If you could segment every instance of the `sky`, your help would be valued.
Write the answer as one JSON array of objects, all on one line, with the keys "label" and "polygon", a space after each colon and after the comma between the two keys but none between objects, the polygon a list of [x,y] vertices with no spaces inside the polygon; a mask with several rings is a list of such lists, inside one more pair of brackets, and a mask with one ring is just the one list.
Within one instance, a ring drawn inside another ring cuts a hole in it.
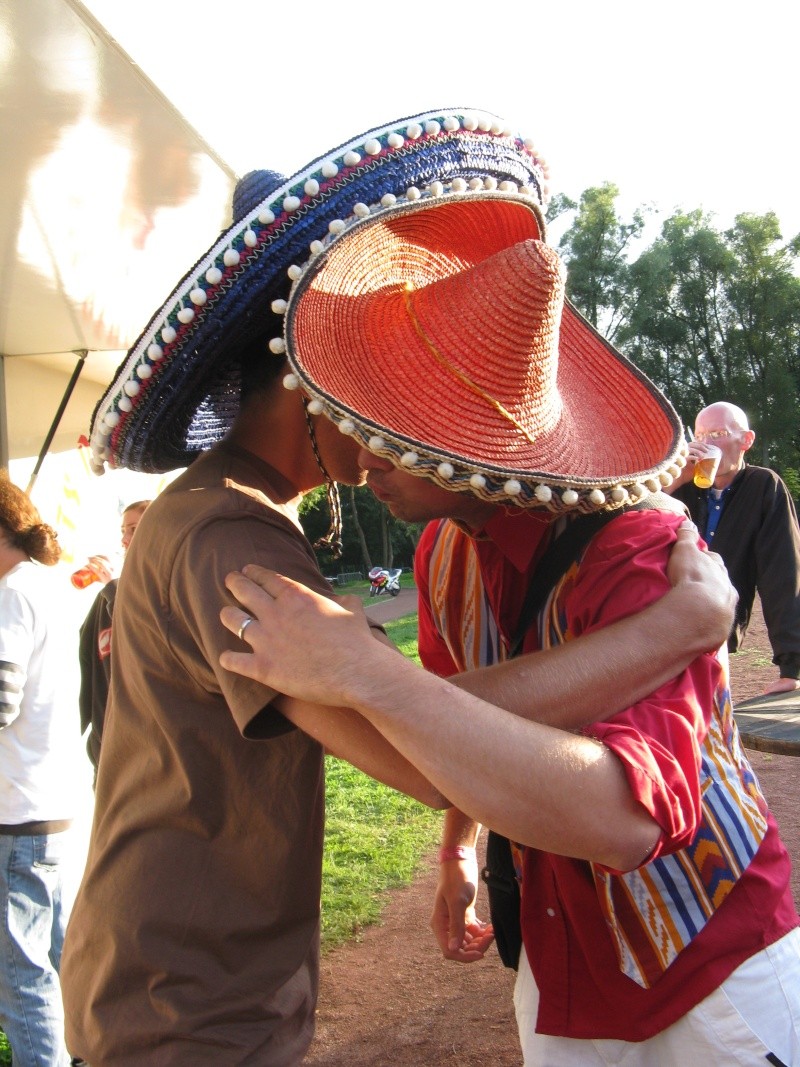
[{"label": "sky", "polygon": [[584,189],[610,180],[620,188],[619,209],[625,217],[638,205],[652,205],[658,210],[648,232],[652,238],[673,210],[702,208],[723,229],[741,212],[777,212],[786,239],[800,231],[796,58],[800,6],[787,0],[762,0],[757,5],[734,0],[552,0],[547,4],[466,3],[408,7],[355,0],[278,5],[272,0],[194,0],[189,4],[155,0],[84,0],[86,6],[217,152],[240,174],[259,166],[292,174],[312,159],[373,126],[413,113],[444,107],[472,107],[494,112],[534,141],[551,166],[551,189],[577,200]]}]

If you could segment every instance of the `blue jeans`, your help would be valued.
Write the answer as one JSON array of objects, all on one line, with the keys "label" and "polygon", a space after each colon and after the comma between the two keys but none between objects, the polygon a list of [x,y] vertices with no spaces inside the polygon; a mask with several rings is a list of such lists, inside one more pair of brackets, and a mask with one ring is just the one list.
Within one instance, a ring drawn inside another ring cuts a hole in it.
[{"label": "blue jeans", "polygon": [[69,831],[54,834],[25,836],[0,834],[0,899],[3,911],[0,926],[0,1024],[12,1048],[14,1067],[68,1067],[70,1060],[65,1044],[63,1008],[58,974],[67,916],[62,913],[62,860],[71,837]]}]

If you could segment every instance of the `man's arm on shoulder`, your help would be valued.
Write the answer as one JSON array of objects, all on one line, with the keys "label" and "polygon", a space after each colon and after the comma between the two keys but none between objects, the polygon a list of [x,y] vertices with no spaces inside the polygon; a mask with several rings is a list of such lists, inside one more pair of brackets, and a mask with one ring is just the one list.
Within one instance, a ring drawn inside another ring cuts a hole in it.
[{"label": "man's arm on shoulder", "polygon": [[[595,860],[620,871],[638,865],[659,839],[659,826],[632,796],[620,759],[598,742],[520,718],[475,697],[426,672],[372,638],[363,620],[275,573],[246,568],[256,583],[232,574],[227,583],[247,612],[259,620],[246,630],[252,653],[223,653],[222,665],[308,701],[330,701],[359,710],[455,807],[510,838],[552,852]],[[233,632],[241,625],[242,609],[224,608],[222,619]]]},{"label": "man's arm on shoulder", "polygon": [[684,670],[698,655],[721,646],[730,630],[737,598],[718,555],[700,549],[696,527],[686,522],[679,528],[667,571],[673,588],[641,611],[557,647],[453,678],[452,683],[513,713],[564,729],[575,729],[626,708]]},{"label": "man's arm on shoulder", "polygon": [[[588,737],[578,737],[511,714],[418,669],[372,640],[363,620],[316,598],[279,576],[247,568],[258,586],[234,574],[227,583],[242,604],[261,621],[246,632],[254,654],[225,655],[223,665],[307,699],[335,700],[360,710],[456,807],[511,838],[548,851],[590,859],[621,871],[638,865],[657,844],[661,831],[658,823],[633,796],[622,762],[608,747]],[[671,530],[658,540],[657,582],[646,582],[647,605],[667,584],[663,569]],[[241,609],[224,609],[223,618],[232,631],[241,624]],[[595,619],[601,626],[621,617],[613,611]],[[613,567],[606,566],[604,578],[615,589]],[[556,679],[562,697],[564,679]]]}]

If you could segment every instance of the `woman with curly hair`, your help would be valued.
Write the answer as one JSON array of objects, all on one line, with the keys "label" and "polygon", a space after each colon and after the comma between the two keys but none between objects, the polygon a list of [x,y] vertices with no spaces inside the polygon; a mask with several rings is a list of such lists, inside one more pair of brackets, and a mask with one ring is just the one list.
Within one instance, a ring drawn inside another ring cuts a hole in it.
[{"label": "woman with curly hair", "polygon": [[76,652],[66,628],[58,625],[54,594],[57,578],[51,569],[62,556],[56,532],[44,522],[27,496],[0,470],[0,896],[3,902],[0,923],[0,1024],[11,1044],[15,1067],[61,1067],[70,1063],[63,1032],[63,1011],[58,971],[67,916],[62,895],[62,861],[66,858],[72,810],[69,755],[73,750],[76,695],[71,683]]}]

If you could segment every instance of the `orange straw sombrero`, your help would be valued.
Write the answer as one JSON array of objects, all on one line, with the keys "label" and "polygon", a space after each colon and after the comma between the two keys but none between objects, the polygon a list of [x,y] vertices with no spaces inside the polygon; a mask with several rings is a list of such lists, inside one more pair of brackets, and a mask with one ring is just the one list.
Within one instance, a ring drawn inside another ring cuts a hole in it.
[{"label": "orange straw sombrero", "polygon": [[362,206],[295,273],[295,282],[285,309],[284,334],[270,345],[277,354],[286,351],[293,371],[284,384],[307,393],[311,413],[323,412],[371,451],[448,489],[469,491],[489,501],[562,511],[616,507],[635,502],[669,484],[684,463],[682,424],[669,402],[639,370],[599,335],[564,298],[564,269],[555,251],[544,244],[541,216],[531,198],[489,188],[436,186],[403,202]]}]

